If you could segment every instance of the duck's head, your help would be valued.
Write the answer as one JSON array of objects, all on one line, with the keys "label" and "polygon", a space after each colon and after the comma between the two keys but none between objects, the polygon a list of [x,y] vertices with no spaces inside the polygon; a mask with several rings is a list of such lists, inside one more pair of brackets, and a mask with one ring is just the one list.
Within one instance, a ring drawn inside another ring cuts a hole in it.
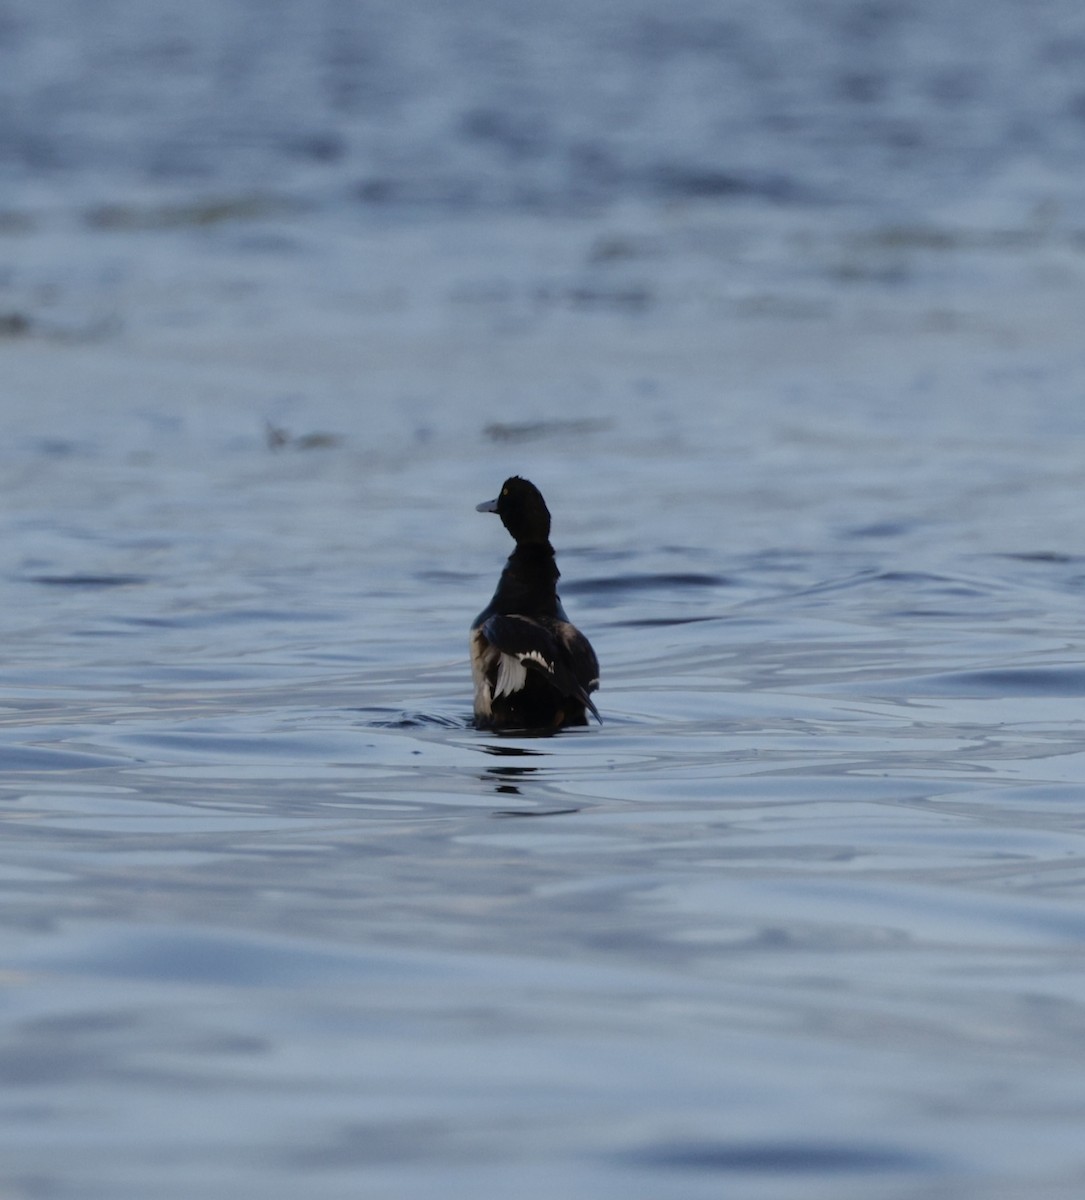
[{"label": "duck's head", "polygon": [[477,511],[496,513],[518,544],[545,544],[549,542],[550,524],[550,513],[538,488],[529,481],[514,475],[505,481],[497,498],[477,505]]}]

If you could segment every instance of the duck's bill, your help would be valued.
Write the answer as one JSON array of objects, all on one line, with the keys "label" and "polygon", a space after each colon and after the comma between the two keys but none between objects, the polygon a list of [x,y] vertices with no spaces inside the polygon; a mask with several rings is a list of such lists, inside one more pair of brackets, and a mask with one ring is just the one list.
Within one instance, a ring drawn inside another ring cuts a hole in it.
[{"label": "duck's bill", "polygon": [[498,510],[498,501],[496,498],[492,500],[479,503],[476,507],[476,511],[483,512],[496,513]]}]

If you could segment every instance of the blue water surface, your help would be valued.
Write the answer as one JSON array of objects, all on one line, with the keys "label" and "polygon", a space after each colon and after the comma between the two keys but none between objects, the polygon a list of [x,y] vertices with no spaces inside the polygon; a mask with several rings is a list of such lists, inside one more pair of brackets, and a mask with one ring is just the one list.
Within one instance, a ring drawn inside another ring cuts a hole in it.
[{"label": "blue water surface", "polygon": [[[672,14],[644,4],[289,5],[13,3],[0,11],[0,546],[0,1193],[15,1200],[297,1200],[367,1196],[789,1200],[1077,1200],[1085,1177],[1085,824],[1085,522],[1081,20],[1077,5],[695,4]],[[540,739],[474,731],[466,627],[490,595],[510,543],[498,522],[473,511],[512,472],[533,478],[551,505],[565,605],[599,650],[603,725]]]}]

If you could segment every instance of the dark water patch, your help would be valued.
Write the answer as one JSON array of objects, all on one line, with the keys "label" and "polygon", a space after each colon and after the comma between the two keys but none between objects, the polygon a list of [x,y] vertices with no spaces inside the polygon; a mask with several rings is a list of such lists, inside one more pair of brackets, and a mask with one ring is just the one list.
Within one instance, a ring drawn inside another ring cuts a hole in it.
[{"label": "dark water patch", "polygon": [[464,114],[460,120],[460,132],[467,139],[486,143],[514,159],[538,158],[547,148],[550,140],[547,124],[537,113],[513,111],[506,107],[500,108],[480,106]]},{"label": "dark water patch", "polygon": [[645,285],[610,286],[591,284],[569,285],[543,285],[535,289],[534,298],[540,304],[584,310],[596,310],[626,312],[640,312],[650,307],[656,298],[652,289]]},{"label": "dark water patch", "polygon": [[252,195],[220,198],[196,199],[185,203],[141,205],[126,203],[103,204],[89,208],[84,212],[84,222],[89,228],[104,231],[138,231],[212,227],[226,222],[256,220],[298,213],[304,207],[296,200],[280,196]]},{"label": "dark water patch", "polygon": [[54,316],[30,315],[17,311],[0,318],[0,339],[33,338],[45,341],[64,343],[83,343],[103,340],[119,332],[121,325],[115,314],[108,314],[92,317],[82,321],[62,320]]},{"label": "dark water patch", "polygon": [[876,229],[859,235],[854,239],[855,245],[868,248],[926,250],[939,252],[960,248],[964,235],[962,231],[925,225],[907,225],[895,224]]},{"label": "dark water patch", "polygon": [[138,617],[124,616],[112,618],[113,622],[118,625],[153,629],[170,629],[177,628],[177,622],[166,617]]},{"label": "dark water patch", "polygon": [[17,310],[10,310],[0,314],[0,341],[32,338],[62,342],[84,342],[102,339],[118,331],[118,322],[114,316],[104,316],[81,322],[60,321],[55,318],[47,318]]},{"label": "dark water patch", "polygon": [[473,583],[478,581],[480,577],[477,572],[464,572],[445,569],[438,569],[430,568],[414,572],[414,578],[418,581],[424,583]]},{"label": "dark water patch", "polygon": [[613,423],[606,419],[583,418],[579,419],[561,419],[520,422],[492,422],[483,427],[483,434],[488,440],[501,444],[529,442],[549,438],[576,437],[605,432],[612,428]]},{"label": "dark water patch", "polygon": [[726,576],[703,573],[629,574],[581,579],[562,583],[561,591],[566,594],[602,595],[652,590],[668,591],[695,588],[726,587],[735,586],[734,581]]},{"label": "dark water patch", "polygon": [[960,611],[932,608],[911,607],[890,610],[886,613],[886,617],[901,619],[948,619],[959,620],[963,617]]},{"label": "dark water patch", "polygon": [[316,431],[297,435],[283,427],[275,425],[269,421],[265,421],[264,437],[266,446],[273,451],[289,449],[301,451],[336,448],[344,444],[345,438],[341,435],[325,431]]},{"label": "dark water patch", "polygon": [[582,810],[578,807],[564,807],[566,808],[521,810],[495,810],[491,815],[496,818],[530,818],[559,816],[576,814]]},{"label": "dark water patch", "polygon": [[79,440],[55,436],[45,436],[28,439],[27,446],[31,453],[49,458],[60,459],[82,457],[88,458],[97,456],[97,447],[89,440]]},{"label": "dark water patch", "polygon": [[1069,564],[1083,561],[1081,556],[1055,551],[1035,551],[1029,552],[1007,553],[997,556],[1006,559],[1024,562],[1042,564]]},{"label": "dark water patch", "polygon": [[883,521],[859,526],[851,527],[843,531],[843,537],[854,539],[875,539],[899,537],[915,529],[914,523],[899,521]]},{"label": "dark water patch", "polygon": [[674,1170],[747,1174],[869,1174],[886,1172],[927,1173],[941,1166],[931,1157],[892,1146],[807,1142],[704,1142],[665,1143],[634,1152],[627,1157],[638,1166]]},{"label": "dark water patch", "polygon": [[809,191],[792,178],[777,174],[759,175],[690,164],[674,163],[659,165],[649,171],[646,177],[650,190],[669,198],[677,197],[688,199],[717,200],[754,197],[782,203],[795,203],[809,199]]},{"label": "dark water patch", "polygon": [[38,221],[31,213],[15,209],[5,208],[0,210],[0,235],[23,235],[31,232],[37,228]]},{"label": "dark water patch", "polygon": [[641,628],[666,627],[717,621],[725,619],[722,613],[704,616],[678,617],[642,618],[610,622],[610,628]]},{"label": "dark water patch", "polygon": [[663,253],[663,245],[660,239],[655,237],[632,236],[623,234],[604,234],[596,238],[589,251],[587,261],[592,264],[603,264],[658,257]]},{"label": "dark water patch", "polygon": [[[5,1089],[46,1088],[59,1085],[69,1085],[78,1080],[96,1077],[100,1078],[109,1064],[106,1051],[85,1050],[65,1044],[63,1054],[59,1054],[56,1040],[31,1033],[24,1035],[22,1044],[0,1049],[0,1083]],[[49,1200],[59,1194],[46,1184],[38,1186],[32,1180],[30,1188],[25,1188],[20,1180],[17,1195],[40,1200]]]},{"label": "dark water patch", "polygon": [[9,311],[0,314],[0,338],[11,339],[27,336],[33,332],[34,323],[28,315],[19,311]]},{"label": "dark water patch", "polygon": [[893,686],[893,691],[916,695],[969,696],[997,699],[1029,696],[1074,697],[1085,696],[1085,666],[1066,666],[1062,667],[1026,667],[954,672],[924,676],[911,680],[901,681]]},{"label": "dark water patch", "polygon": [[63,587],[93,590],[127,587],[144,585],[150,582],[151,577],[143,575],[120,573],[116,574],[77,574],[65,575],[43,574],[23,577],[24,581],[51,587]]}]

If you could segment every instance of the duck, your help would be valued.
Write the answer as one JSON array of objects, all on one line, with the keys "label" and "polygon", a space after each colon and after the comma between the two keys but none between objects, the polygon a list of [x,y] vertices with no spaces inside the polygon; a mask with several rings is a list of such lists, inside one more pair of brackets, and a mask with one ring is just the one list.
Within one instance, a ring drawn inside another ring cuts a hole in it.
[{"label": "duck", "polygon": [[557,593],[559,572],[550,539],[551,516],[540,490],[528,480],[515,475],[506,479],[496,499],[478,504],[476,511],[497,514],[516,544],[504,567],[492,599],[471,625],[469,644],[474,685],[474,717],[476,728],[497,731],[518,730],[553,732],[566,727],[588,725],[588,712],[603,723],[590,694],[598,688],[600,671],[596,654],[586,636],[570,622]]}]

